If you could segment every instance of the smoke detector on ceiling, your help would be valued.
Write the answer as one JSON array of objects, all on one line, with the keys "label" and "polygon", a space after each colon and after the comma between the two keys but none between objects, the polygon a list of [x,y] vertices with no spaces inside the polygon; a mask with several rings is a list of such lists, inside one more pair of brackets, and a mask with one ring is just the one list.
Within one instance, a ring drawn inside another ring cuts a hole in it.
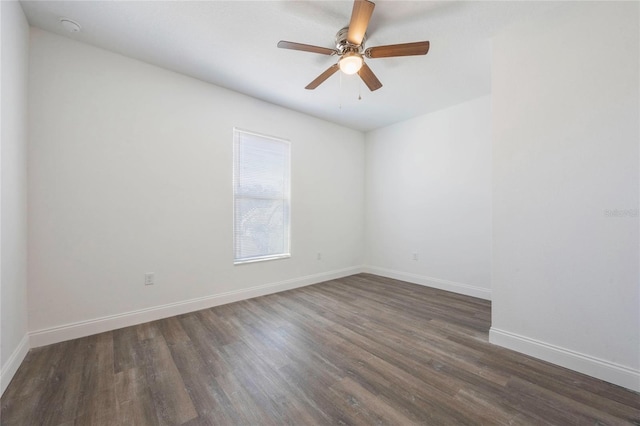
[{"label": "smoke detector on ceiling", "polygon": [[70,19],[66,18],[60,18],[59,21],[62,27],[67,31],[71,33],[73,33],[80,32],[81,28],[81,26],[76,22]]}]

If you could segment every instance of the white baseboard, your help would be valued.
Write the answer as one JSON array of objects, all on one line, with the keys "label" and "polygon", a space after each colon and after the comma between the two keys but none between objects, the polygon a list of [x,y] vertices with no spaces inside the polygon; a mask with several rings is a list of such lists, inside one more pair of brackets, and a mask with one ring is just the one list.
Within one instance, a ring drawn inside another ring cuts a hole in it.
[{"label": "white baseboard", "polygon": [[400,280],[412,283],[457,293],[479,298],[487,300],[491,300],[491,290],[489,289],[451,281],[398,271],[371,266],[365,266],[363,272]]},{"label": "white baseboard", "polygon": [[588,355],[513,333],[492,327],[489,334],[489,342],[563,367],[636,391],[640,393],[640,371]]},{"label": "white baseboard", "polygon": [[252,287],[245,289],[217,294],[118,314],[34,331],[30,333],[30,344],[32,348],[60,342],[156,320],[243,300],[318,283],[355,274],[362,272],[362,266],[342,269]]},{"label": "white baseboard", "polygon": [[29,335],[25,334],[18,346],[11,355],[7,361],[2,367],[0,371],[0,396],[3,394],[9,384],[29,351]]}]

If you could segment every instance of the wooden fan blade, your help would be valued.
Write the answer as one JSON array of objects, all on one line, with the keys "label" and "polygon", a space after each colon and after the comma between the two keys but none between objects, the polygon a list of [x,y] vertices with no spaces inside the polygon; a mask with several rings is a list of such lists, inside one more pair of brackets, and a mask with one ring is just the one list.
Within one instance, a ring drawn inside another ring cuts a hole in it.
[{"label": "wooden fan blade", "polygon": [[429,50],[430,45],[429,41],[417,42],[400,44],[380,46],[368,48],[365,51],[365,56],[369,58],[375,58],[394,57],[403,56],[422,55],[426,55]]},{"label": "wooden fan blade", "polygon": [[339,65],[338,64],[334,64],[326,70],[310,83],[305,87],[305,89],[310,90],[312,90],[316,88],[322,83],[326,80],[332,75],[339,69]]},{"label": "wooden fan blade", "polygon": [[382,87],[382,83],[378,79],[373,72],[365,62],[362,66],[358,73],[358,74],[370,90],[374,91]]},{"label": "wooden fan blade", "polygon": [[358,46],[362,44],[369,22],[375,6],[373,2],[366,0],[354,0],[353,8],[347,36],[347,41],[352,44]]},{"label": "wooden fan blade", "polygon": [[302,51],[327,55],[333,55],[339,53],[334,49],[326,48],[322,47],[287,41],[279,41],[276,47],[281,48]]}]

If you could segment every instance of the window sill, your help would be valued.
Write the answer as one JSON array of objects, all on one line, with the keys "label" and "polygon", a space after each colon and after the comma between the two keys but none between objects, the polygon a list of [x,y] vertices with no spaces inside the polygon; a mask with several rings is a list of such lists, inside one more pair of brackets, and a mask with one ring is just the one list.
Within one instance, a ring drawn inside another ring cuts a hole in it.
[{"label": "window sill", "polygon": [[288,252],[287,254],[259,257],[240,260],[236,260],[234,261],[234,265],[241,265],[253,263],[283,259],[286,259],[291,257],[291,256]]}]

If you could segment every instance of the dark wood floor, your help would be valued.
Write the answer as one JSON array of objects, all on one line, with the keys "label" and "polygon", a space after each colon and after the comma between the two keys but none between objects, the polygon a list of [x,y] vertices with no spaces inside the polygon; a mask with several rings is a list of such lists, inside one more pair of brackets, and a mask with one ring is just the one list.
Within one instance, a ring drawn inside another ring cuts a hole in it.
[{"label": "dark wood floor", "polygon": [[640,424],[640,394],[489,344],[490,302],[371,275],[364,274],[31,350],[1,400],[1,425],[193,425],[432,424],[550,424],[563,425]]}]

